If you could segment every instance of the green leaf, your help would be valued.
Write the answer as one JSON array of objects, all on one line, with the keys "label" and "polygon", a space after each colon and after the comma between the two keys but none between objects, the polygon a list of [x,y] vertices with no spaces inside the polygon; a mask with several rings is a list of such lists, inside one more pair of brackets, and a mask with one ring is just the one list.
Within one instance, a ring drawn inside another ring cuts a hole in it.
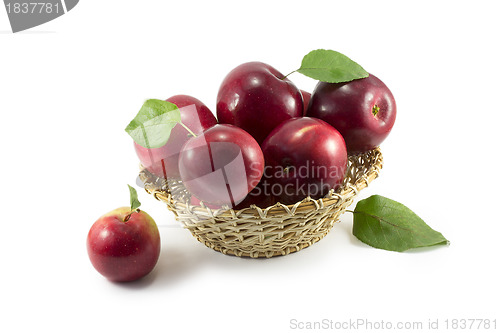
[{"label": "green leaf", "polygon": [[364,70],[361,66],[346,56],[338,52],[331,50],[318,49],[310,52],[303,58],[301,66],[297,71],[302,74],[323,82],[336,83],[352,81],[353,80],[368,77],[369,73]]},{"label": "green leaf", "polygon": [[434,230],[426,224],[423,220],[407,207],[400,203],[379,195],[375,195],[363,200],[359,201],[354,211],[353,234],[361,241],[373,247],[393,251],[402,252],[413,248],[426,247],[436,245],[443,245],[449,243],[442,234]]},{"label": "green leaf", "polygon": [[141,205],[140,201],[138,200],[138,196],[137,192],[134,187],[133,187],[129,185],[128,186],[130,194],[130,201],[131,211],[133,211],[140,207]]},{"label": "green leaf", "polygon": [[134,140],[138,144],[146,148],[159,148],[166,144],[172,130],[176,124],[181,122],[180,110],[178,108],[175,104],[165,101],[154,99],[150,99],[145,102],[136,116],[128,125],[125,130]]}]

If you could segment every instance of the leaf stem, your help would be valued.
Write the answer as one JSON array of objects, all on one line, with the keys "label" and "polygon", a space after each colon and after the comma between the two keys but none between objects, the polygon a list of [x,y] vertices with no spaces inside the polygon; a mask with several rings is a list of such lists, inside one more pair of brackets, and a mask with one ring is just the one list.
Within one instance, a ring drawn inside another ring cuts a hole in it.
[{"label": "leaf stem", "polygon": [[128,221],[131,217],[133,213],[137,212],[138,214],[140,211],[140,209],[138,208],[134,210],[133,210],[127,215],[125,216],[124,221],[124,222],[128,222]]},{"label": "leaf stem", "polygon": [[282,78],[282,80],[286,79],[287,77],[294,73],[298,71],[300,69],[296,69],[298,70],[295,70],[291,72]]},{"label": "leaf stem", "polygon": [[197,135],[188,127],[182,122],[180,120],[179,124],[181,124],[193,137],[197,137]]}]

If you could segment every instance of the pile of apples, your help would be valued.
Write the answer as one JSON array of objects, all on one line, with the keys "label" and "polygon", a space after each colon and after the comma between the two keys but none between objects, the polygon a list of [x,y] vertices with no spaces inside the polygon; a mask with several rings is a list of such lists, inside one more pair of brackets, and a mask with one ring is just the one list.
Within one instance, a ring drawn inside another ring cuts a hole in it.
[{"label": "pile of apples", "polygon": [[238,210],[254,204],[262,208],[276,203],[293,204],[309,196],[315,199],[325,196],[330,190],[339,188],[345,175],[348,155],[366,152],[378,146],[390,133],[396,119],[396,105],[393,95],[385,84],[374,75],[341,83],[318,82],[312,94],[299,89],[290,79],[271,66],[260,62],[249,62],[234,68],[224,79],[218,92],[216,108],[217,119],[205,104],[193,97],[185,95],[176,95],[165,100],[179,107],[182,124],[175,125],[166,144],[159,148],[147,148],[135,143],[135,148],[141,163],[150,173],[163,178],[180,179],[192,196],[191,204],[203,203],[212,208],[228,206]]}]

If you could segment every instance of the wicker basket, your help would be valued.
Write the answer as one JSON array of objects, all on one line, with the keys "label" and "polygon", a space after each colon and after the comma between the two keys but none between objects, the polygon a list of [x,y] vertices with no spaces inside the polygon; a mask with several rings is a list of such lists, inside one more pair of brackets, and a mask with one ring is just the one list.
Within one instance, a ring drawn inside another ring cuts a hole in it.
[{"label": "wicker basket", "polygon": [[366,153],[349,157],[348,167],[343,185],[339,191],[335,192],[331,191],[328,195],[321,199],[316,200],[307,198],[292,205],[285,205],[278,203],[265,209],[254,206],[240,210],[226,209],[213,209],[203,206],[194,206],[190,204],[190,196],[180,181],[171,181],[167,183],[164,179],[155,177],[146,170],[141,171],[140,176],[147,192],[153,195],[157,199],[166,203],[169,210],[173,212],[178,220],[189,230],[196,239],[208,247],[225,254],[255,258],[262,257],[272,257],[296,252],[313,244],[323,238],[331,229],[334,223],[338,221],[340,216],[352,203],[359,191],[368,186],[370,182],[378,176],[383,164],[381,150],[377,148]]}]

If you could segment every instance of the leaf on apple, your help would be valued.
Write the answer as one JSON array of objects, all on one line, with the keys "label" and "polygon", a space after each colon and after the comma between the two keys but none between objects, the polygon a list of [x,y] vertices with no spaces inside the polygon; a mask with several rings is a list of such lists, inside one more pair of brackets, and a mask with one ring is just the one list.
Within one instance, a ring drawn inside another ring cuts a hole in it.
[{"label": "leaf on apple", "polygon": [[434,230],[426,224],[423,220],[407,207],[400,203],[378,195],[374,195],[366,199],[359,201],[354,211],[353,234],[361,241],[373,247],[391,251],[402,252],[409,249],[439,245],[444,245],[449,244],[448,240],[440,233]]},{"label": "leaf on apple", "polygon": [[130,204],[132,213],[134,211],[142,205],[138,199],[138,195],[137,192],[135,188],[129,185],[128,186],[130,194]]},{"label": "leaf on apple", "polygon": [[301,66],[297,71],[302,74],[317,80],[330,83],[335,83],[346,82],[367,77],[370,74],[364,70],[361,66],[343,54],[332,50],[319,49],[310,52],[303,58]]},{"label": "leaf on apple", "polygon": [[175,104],[165,101],[156,99],[150,99],[145,102],[136,116],[128,125],[125,130],[134,140],[138,144],[146,148],[159,148],[166,144],[172,130],[176,124],[181,122],[180,110],[178,108]]}]

